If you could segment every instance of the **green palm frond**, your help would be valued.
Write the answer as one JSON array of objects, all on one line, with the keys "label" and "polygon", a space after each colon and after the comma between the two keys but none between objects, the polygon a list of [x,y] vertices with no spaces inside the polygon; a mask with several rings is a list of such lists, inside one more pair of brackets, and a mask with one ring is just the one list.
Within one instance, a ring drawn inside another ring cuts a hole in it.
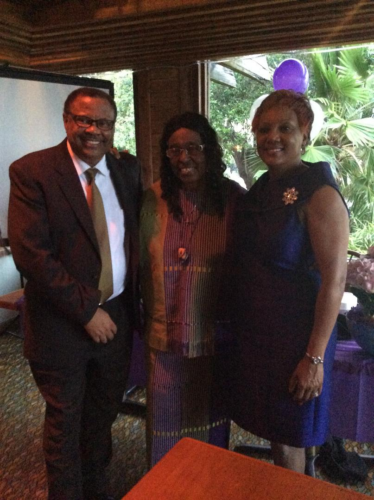
[{"label": "green palm frond", "polygon": [[337,71],[334,67],[326,68],[326,69],[324,73],[324,77],[329,90],[333,95],[339,95],[340,93],[339,76]]},{"label": "green palm frond", "polygon": [[334,148],[330,146],[325,145],[319,146],[312,145],[307,147],[306,151],[302,157],[303,160],[314,163],[315,162],[324,161],[333,164],[335,159]]},{"label": "green palm frond", "polygon": [[337,92],[342,96],[351,100],[355,102],[367,102],[370,98],[370,94],[368,90],[362,87],[362,82],[356,78],[355,78],[354,74],[346,74],[343,76],[338,75],[337,80]]},{"label": "green palm frond", "polygon": [[324,55],[324,59],[327,66],[333,66],[338,64],[339,62],[340,51],[334,51],[330,52],[326,52],[322,55]]},{"label": "green palm frond", "polygon": [[327,97],[328,93],[328,90],[325,78],[326,66],[323,57],[321,53],[314,53],[312,59],[313,72],[314,78],[314,82],[316,94],[320,97]]},{"label": "green palm frond", "polygon": [[374,222],[374,185],[366,175],[365,168],[363,169],[357,169],[349,173],[345,172],[346,176],[345,181],[341,186],[343,196],[348,200],[352,215],[363,223],[370,222]]},{"label": "green palm frond", "polygon": [[370,185],[374,185],[374,148],[370,147],[366,147],[368,148],[363,148],[361,151],[362,162],[365,167],[365,174],[367,178]]},{"label": "green palm frond", "polygon": [[333,115],[325,124],[325,128],[328,129],[335,129],[345,126],[346,122],[344,119],[337,115]]},{"label": "green palm frond", "polygon": [[342,71],[345,72],[351,71],[357,74],[362,80],[366,80],[370,73],[370,65],[367,57],[365,57],[366,49],[362,48],[358,48],[339,52],[339,61],[342,67]]},{"label": "green palm frond", "polygon": [[346,125],[345,132],[349,140],[356,146],[374,146],[374,118],[361,118],[363,119],[354,120],[347,122]]},{"label": "green palm frond", "polygon": [[[351,119],[364,117],[362,116],[365,115],[371,115],[374,108],[374,100],[370,98],[370,100],[361,106],[357,108],[357,107],[354,109],[352,114]],[[371,95],[373,94],[371,91]]]},{"label": "green palm frond", "polygon": [[370,93],[364,86],[361,76],[362,72],[365,72],[364,68],[360,67],[357,61],[359,55],[342,57],[345,51],[341,53],[332,53],[327,56],[320,54],[313,54],[313,65],[314,77],[316,81],[316,89],[317,95],[335,101],[340,101],[344,98],[356,102],[367,102],[370,97]]},{"label": "green palm frond", "polygon": [[[352,145],[342,146],[340,157],[340,164],[346,174],[352,177],[359,175],[365,175],[365,165],[360,155],[360,151],[358,148],[352,147]],[[364,150],[368,149],[365,146],[363,149]]]}]

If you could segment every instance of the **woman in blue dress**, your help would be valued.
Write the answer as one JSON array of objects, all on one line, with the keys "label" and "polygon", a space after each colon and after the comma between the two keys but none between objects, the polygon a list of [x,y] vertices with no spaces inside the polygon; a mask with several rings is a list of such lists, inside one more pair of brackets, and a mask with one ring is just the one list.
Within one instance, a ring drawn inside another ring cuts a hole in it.
[{"label": "woman in blue dress", "polygon": [[258,154],[269,169],[243,198],[238,207],[233,254],[236,276],[231,294],[234,298],[233,307],[238,328],[238,345],[234,394],[233,419],[241,427],[270,441],[275,464],[303,473],[305,469],[305,447],[320,445],[325,441],[328,433],[328,407],[330,395],[330,380],[336,339],[335,325],[345,285],[347,247],[349,230],[347,209],[327,163],[308,163],[300,159],[309,140],[314,113],[305,95],[281,89],[269,95],[258,108],[252,124],[257,143]]}]

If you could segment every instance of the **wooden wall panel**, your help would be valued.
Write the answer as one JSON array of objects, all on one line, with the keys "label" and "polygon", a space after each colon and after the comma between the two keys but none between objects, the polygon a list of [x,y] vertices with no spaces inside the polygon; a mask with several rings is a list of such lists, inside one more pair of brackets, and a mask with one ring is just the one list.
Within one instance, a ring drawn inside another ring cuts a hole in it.
[{"label": "wooden wall panel", "polygon": [[163,12],[171,10],[175,11],[189,7],[197,9],[205,5],[225,4],[229,0],[64,0],[51,0],[45,1],[42,10],[39,5],[44,0],[16,0],[25,6],[28,16],[32,16],[32,20],[34,24],[39,26],[63,24],[67,24],[71,22],[88,22],[126,16],[150,14],[159,12]]},{"label": "wooden wall panel", "polygon": [[23,11],[20,6],[14,5],[8,2],[0,2],[0,63],[11,63],[26,67],[31,66],[30,55],[32,39],[32,31],[29,23],[24,20],[23,15]]},{"label": "wooden wall panel", "polygon": [[[283,0],[263,1],[255,0],[250,2],[226,2],[215,6],[203,4],[199,9],[188,8],[159,13],[131,16],[119,19],[114,18],[88,25],[63,26],[57,31],[44,29],[42,33],[35,33],[32,56],[33,64],[40,69],[55,68],[59,71],[71,72],[78,62],[86,68],[94,64],[100,65],[102,70],[105,66],[128,68],[154,67],[158,65],[184,65],[200,60],[217,59],[239,55],[279,51],[373,40],[374,0],[338,0],[333,2],[324,0],[305,1],[301,0]],[[101,42],[106,32],[106,44]]]}]

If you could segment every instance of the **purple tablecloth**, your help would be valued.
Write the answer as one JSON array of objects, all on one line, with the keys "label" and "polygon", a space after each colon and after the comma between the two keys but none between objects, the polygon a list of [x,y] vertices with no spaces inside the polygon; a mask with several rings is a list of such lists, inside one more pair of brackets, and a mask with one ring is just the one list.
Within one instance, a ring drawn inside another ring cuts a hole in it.
[{"label": "purple tablecloth", "polygon": [[332,382],[331,423],[331,431],[332,435],[353,440],[359,442],[374,442],[374,358],[361,349],[355,341],[338,341],[335,355]]}]

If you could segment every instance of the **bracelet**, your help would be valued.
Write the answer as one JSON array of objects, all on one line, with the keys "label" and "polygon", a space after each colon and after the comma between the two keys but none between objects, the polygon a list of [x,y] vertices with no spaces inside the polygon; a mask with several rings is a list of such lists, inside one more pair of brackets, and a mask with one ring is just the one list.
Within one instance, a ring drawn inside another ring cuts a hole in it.
[{"label": "bracelet", "polygon": [[314,365],[323,364],[324,362],[322,358],[323,357],[317,356],[316,357],[311,355],[307,352],[306,351],[305,356],[310,359],[311,363],[316,364]]}]

